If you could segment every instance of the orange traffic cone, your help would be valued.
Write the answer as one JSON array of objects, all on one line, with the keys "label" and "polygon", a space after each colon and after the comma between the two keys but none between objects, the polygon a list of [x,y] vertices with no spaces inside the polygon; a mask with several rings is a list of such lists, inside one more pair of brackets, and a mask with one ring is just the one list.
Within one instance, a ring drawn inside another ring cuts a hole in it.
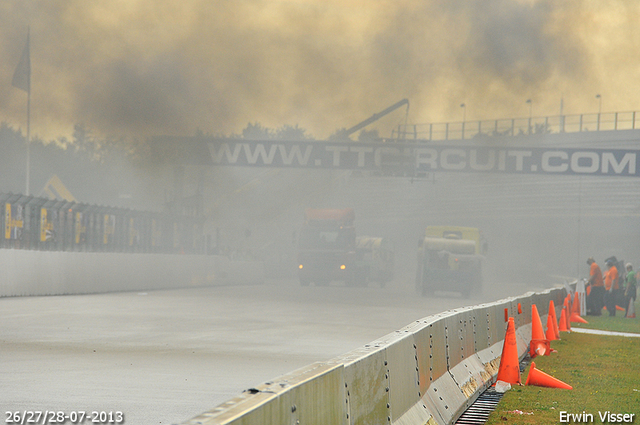
[{"label": "orange traffic cone", "polygon": [[553,329],[556,339],[560,339],[560,336],[558,326],[558,322],[555,309],[555,305],[553,301],[554,300],[550,300],[549,307],[549,314],[553,319]]},{"label": "orange traffic cone", "polygon": [[620,306],[616,305],[616,309],[619,311],[626,311],[625,308],[624,308]]},{"label": "orange traffic cone", "polygon": [[626,318],[636,318],[634,306],[634,300],[632,297],[629,301],[629,306],[627,311]]},{"label": "orange traffic cone", "polygon": [[569,319],[570,322],[581,323],[588,324],[588,321],[583,318],[577,313],[573,312],[575,313],[572,313]]},{"label": "orange traffic cone", "polygon": [[567,326],[566,313],[566,307],[563,307],[560,318],[559,323],[559,331],[564,332],[568,332],[570,331]]},{"label": "orange traffic cone", "polygon": [[532,359],[538,355],[549,355],[550,349],[549,340],[545,338],[541,320],[538,312],[537,307],[534,303],[532,306],[532,335],[530,343],[530,348],[529,352]]},{"label": "orange traffic cone", "polygon": [[547,330],[545,335],[547,340],[552,341],[560,339],[556,337],[554,327],[553,318],[551,314],[549,314],[547,318]]},{"label": "orange traffic cone", "polygon": [[521,384],[519,364],[514,319],[509,317],[508,322],[498,373],[497,380],[512,384]]},{"label": "orange traffic cone", "polygon": [[573,387],[541,371],[535,367],[535,363],[532,361],[528,376],[525,385],[530,385],[546,387],[554,388],[569,389],[573,389]]}]

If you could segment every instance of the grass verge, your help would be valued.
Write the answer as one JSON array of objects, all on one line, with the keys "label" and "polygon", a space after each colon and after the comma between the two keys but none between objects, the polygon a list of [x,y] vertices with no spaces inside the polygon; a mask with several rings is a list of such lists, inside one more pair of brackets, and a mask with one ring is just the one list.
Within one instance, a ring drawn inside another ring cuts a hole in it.
[{"label": "grass verge", "polygon": [[[609,316],[606,310],[603,310],[601,316],[587,316],[583,317],[590,323],[586,324],[572,323],[572,327],[593,329],[620,332],[640,333],[640,299],[639,297],[634,305],[637,317],[636,319],[628,319],[624,317],[625,312],[621,311],[616,311],[616,316],[612,317]],[[640,425],[640,418],[638,422]]]},{"label": "grass verge", "polygon": [[[533,359],[538,369],[572,386],[574,390],[569,390],[532,386],[513,386],[504,396],[487,421],[488,425],[505,424],[561,424],[561,411],[575,415],[585,413],[593,415],[593,420],[581,421],[589,423],[610,423],[601,419],[598,413],[634,414],[633,423],[640,423],[640,375],[638,368],[640,361],[640,338],[605,336],[562,332],[560,341],[552,341],[551,346],[559,352],[547,356],[537,357]],[[640,333],[640,319],[625,319],[617,317],[600,316],[602,317],[587,317],[589,324],[582,327]],[[530,363],[522,374],[522,383],[526,381],[531,366]],[[565,423],[580,423],[580,421],[570,421]]]}]

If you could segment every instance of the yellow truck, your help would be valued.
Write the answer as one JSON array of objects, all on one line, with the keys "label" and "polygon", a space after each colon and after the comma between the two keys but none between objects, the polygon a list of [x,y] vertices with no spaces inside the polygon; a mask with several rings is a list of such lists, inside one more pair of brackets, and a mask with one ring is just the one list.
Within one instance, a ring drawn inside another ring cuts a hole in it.
[{"label": "yellow truck", "polygon": [[428,226],[425,235],[419,242],[416,279],[416,290],[423,295],[430,295],[437,291],[458,292],[467,299],[472,293],[480,293],[482,289],[482,265],[488,246],[480,230],[476,228],[455,226]]}]

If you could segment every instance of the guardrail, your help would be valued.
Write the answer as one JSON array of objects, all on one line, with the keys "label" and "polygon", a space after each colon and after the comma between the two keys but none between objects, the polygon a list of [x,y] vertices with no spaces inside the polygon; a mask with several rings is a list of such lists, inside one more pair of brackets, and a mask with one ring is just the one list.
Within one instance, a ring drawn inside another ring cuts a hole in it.
[{"label": "guardrail", "polygon": [[0,253],[0,297],[81,294],[197,287],[229,285],[254,285],[264,283],[264,263],[255,261],[233,261],[224,256],[210,255],[187,255],[136,253],[113,253],[46,251],[2,249]]},{"label": "guardrail", "polygon": [[[346,425],[385,424],[410,425],[416,424],[443,425],[452,424],[494,380],[497,375],[508,316],[515,318],[518,353],[521,360],[526,355],[531,337],[531,305],[536,304],[540,312],[546,311],[550,300],[560,307],[565,295],[565,289],[552,289],[539,293],[532,293],[487,304],[449,311],[422,319],[353,351],[328,361],[315,363],[248,390],[211,410],[181,424],[197,425],[337,424]],[[540,317],[545,324],[546,314]]]},{"label": "guardrail", "polygon": [[537,134],[567,133],[601,131],[624,130],[634,130],[640,128],[640,113],[635,111],[628,112],[615,112],[605,113],[517,118],[488,120],[400,125],[392,131],[392,139],[405,140],[460,140],[471,139],[482,136],[517,136]]}]

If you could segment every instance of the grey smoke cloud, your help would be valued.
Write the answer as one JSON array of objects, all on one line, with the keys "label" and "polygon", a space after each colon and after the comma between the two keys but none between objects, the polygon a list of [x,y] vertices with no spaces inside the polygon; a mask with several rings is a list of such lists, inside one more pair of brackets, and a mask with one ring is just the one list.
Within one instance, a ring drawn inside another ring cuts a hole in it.
[{"label": "grey smoke cloud", "polygon": [[[640,46],[640,5],[631,1],[598,2],[515,0],[434,1],[412,0],[368,2],[360,0],[266,0],[220,1],[190,0],[182,2],[138,0],[119,1],[5,0],[0,8],[0,119],[24,128],[26,95],[9,84],[24,43],[27,25],[31,26],[32,54],[32,133],[48,139],[71,134],[73,123],[83,123],[99,134],[136,138],[159,134],[190,135],[199,129],[207,133],[238,133],[250,121],[273,127],[298,124],[318,138],[325,138],[337,128],[349,127],[402,98],[411,99],[410,122],[461,120],[460,102],[467,104],[467,119],[485,119],[528,115],[527,97],[534,100],[534,115],[556,115],[563,96],[565,113],[590,113],[598,107],[594,95],[601,92],[604,110],[636,110],[640,89],[634,82],[640,61],[634,53]],[[376,124],[383,136],[405,119],[399,111]]]}]

